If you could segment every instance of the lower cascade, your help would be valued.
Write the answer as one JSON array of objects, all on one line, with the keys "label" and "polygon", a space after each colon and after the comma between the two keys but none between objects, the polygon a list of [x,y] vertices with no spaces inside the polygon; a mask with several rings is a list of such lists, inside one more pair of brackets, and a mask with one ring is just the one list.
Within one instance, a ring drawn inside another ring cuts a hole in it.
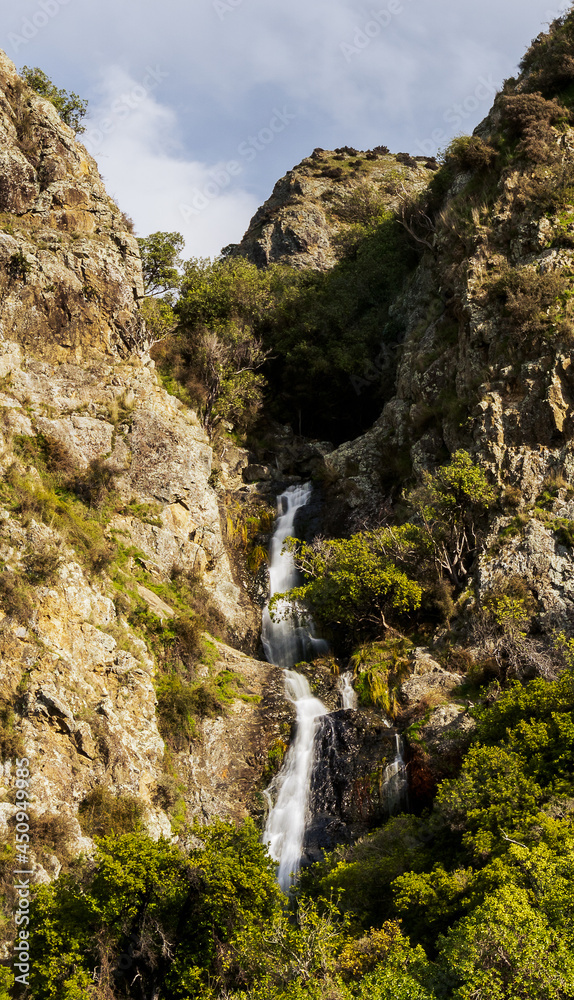
[{"label": "lower cascade", "polygon": [[[272,858],[279,862],[278,881],[284,891],[288,890],[299,868],[302,855],[308,812],[309,791],[314,759],[314,744],[318,721],[328,710],[318,699],[313,697],[306,678],[289,668],[310,654],[327,648],[326,643],[314,637],[312,627],[299,625],[293,616],[274,622],[266,607],[263,617],[262,641],[268,661],[284,668],[286,695],[296,708],[296,734],[286,756],[283,767],[265,793],[270,805],[270,809],[264,835],[264,841]],[[279,515],[270,550],[270,595],[285,592],[297,584],[297,571],[291,552],[282,552],[284,540],[293,534],[296,513],[309,502],[312,490],[310,483],[302,486],[291,487],[278,497]]]},{"label": "lower cascade", "polygon": [[[296,709],[295,734],[281,769],[265,792],[269,811],[263,838],[271,856],[278,864],[278,882],[286,893],[295,879],[304,857],[316,857],[321,844],[328,845],[332,835],[338,840],[344,831],[349,809],[344,785],[348,769],[345,760],[356,730],[348,712],[357,708],[357,697],[353,687],[351,671],[339,677],[338,688],[340,709],[332,713],[311,691],[307,679],[292,668],[296,664],[327,650],[327,644],[314,635],[312,623],[300,624],[295,613],[273,622],[267,607],[263,615],[262,642],[268,661],[284,668],[286,695]],[[298,575],[292,553],[282,551],[285,539],[294,535],[296,513],[308,503],[312,492],[311,484],[288,488],[278,499],[279,516],[270,548],[270,595],[284,593],[298,584]],[[395,758],[382,772],[380,782],[381,803],[388,816],[406,804],[407,778],[400,737],[396,735],[394,744]],[[378,726],[384,733],[389,723],[383,719]],[[394,739],[389,731],[387,741]]]},{"label": "lower cascade", "polygon": [[386,767],[383,776],[383,792],[385,800],[386,810],[390,816],[399,811],[406,803],[408,796],[408,783],[406,766],[403,756],[403,744],[400,736],[395,734],[395,760]]},{"label": "lower cascade", "polygon": [[271,857],[279,862],[278,881],[283,890],[287,891],[300,866],[307,823],[309,792],[314,760],[314,745],[318,719],[327,714],[327,709],[318,699],[313,697],[306,678],[292,670],[286,670],[286,694],[296,707],[296,736],[286,756],[283,768],[266,793],[269,802],[275,799],[269,814],[264,836]]}]

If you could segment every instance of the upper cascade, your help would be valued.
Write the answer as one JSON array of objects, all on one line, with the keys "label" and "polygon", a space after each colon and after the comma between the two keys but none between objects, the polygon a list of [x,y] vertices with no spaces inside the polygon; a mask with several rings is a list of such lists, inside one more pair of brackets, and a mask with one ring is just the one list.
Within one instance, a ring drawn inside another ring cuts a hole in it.
[{"label": "upper cascade", "polygon": [[53,361],[81,361],[84,357],[123,354],[143,345],[142,322],[136,315],[138,299],[144,295],[139,246],[131,231],[131,223],[106,192],[95,162],[49,102],[38,95],[20,78],[12,61],[0,50],[0,331]]}]

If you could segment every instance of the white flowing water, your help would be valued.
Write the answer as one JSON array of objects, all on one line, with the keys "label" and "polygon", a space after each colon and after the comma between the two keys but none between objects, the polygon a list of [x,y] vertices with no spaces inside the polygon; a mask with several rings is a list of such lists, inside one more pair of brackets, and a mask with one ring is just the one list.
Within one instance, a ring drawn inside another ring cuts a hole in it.
[{"label": "white flowing water", "polygon": [[347,671],[340,676],[338,685],[341,702],[341,707],[344,709],[356,709],[358,702],[357,695],[353,687],[351,671]]},{"label": "white flowing water", "polygon": [[[272,620],[268,608],[264,608],[262,626],[262,641],[267,661],[289,669],[295,664],[327,650],[327,643],[315,637],[312,622],[300,623],[295,615],[289,614],[289,605],[279,601],[274,613],[277,620]],[[299,580],[292,553],[282,551],[285,540],[294,535],[294,524],[297,512],[308,503],[312,492],[311,484],[291,487],[278,497],[278,519],[270,546],[269,561],[270,596],[285,592],[296,586]]]},{"label": "white flowing water", "polygon": [[[327,643],[315,637],[312,622],[298,620],[296,615],[285,614],[288,608],[285,604],[277,609],[277,615],[285,615],[279,621],[273,621],[266,606],[263,615],[262,640],[267,660],[284,668],[286,697],[295,705],[296,715],[295,734],[281,770],[264,793],[270,806],[263,839],[272,858],[278,862],[278,882],[286,893],[297,875],[303,854],[305,834],[309,818],[309,796],[315,756],[314,745],[321,718],[328,714],[328,710],[311,692],[306,678],[291,668],[299,662],[327,651]],[[285,593],[298,584],[298,575],[292,554],[282,551],[285,539],[293,535],[297,511],[308,503],[312,492],[310,484],[291,487],[278,498],[278,519],[270,548],[270,595]],[[396,759],[387,766],[382,776],[382,789],[386,810],[390,816],[405,803],[407,794],[407,777],[400,738],[396,736]],[[357,697],[352,684],[352,675],[348,671],[339,679],[339,693],[343,709],[357,708]]]},{"label": "white flowing water", "polygon": [[266,793],[269,803],[275,801],[270,810],[263,839],[273,859],[279,862],[278,881],[283,891],[287,891],[298,871],[302,854],[307,820],[309,791],[314,759],[314,742],[318,720],[329,711],[320,701],[312,696],[307,680],[295,671],[286,670],[286,694],[296,707],[296,735],[286,757],[282,770],[276,777]]},{"label": "white flowing water", "polygon": [[[268,661],[284,668],[286,695],[296,708],[296,724],[295,737],[287,753],[282,769],[265,792],[270,808],[263,839],[272,858],[279,862],[278,881],[284,892],[288,890],[299,869],[303,848],[308,809],[309,791],[314,759],[314,741],[319,719],[329,711],[318,699],[313,697],[306,678],[290,668],[301,660],[327,649],[327,644],[314,636],[312,623],[300,624],[295,617],[288,615],[280,621],[273,621],[266,607],[263,616],[262,642]],[[290,488],[278,498],[279,516],[270,548],[270,595],[286,592],[297,584],[298,576],[292,554],[281,552],[286,538],[293,535],[295,518],[298,510],[306,505],[311,495],[311,484]]]},{"label": "white flowing water", "polygon": [[389,815],[393,815],[405,804],[408,792],[408,777],[402,751],[402,742],[398,733],[395,737],[396,745],[395,760],[386,767],[382,778],[383,793],[386,810]]}]

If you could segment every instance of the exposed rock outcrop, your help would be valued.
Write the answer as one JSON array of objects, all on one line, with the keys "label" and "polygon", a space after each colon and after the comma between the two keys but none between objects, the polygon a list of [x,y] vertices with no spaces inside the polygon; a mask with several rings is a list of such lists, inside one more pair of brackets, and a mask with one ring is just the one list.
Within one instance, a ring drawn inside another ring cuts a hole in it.
[{"label": "exposed rock outcrop", "polygon": [[309,859],[318,860],[321,850],[332,849],[338,842],[358,835],[388,815],[385,794],[385,769],[394,759],[396,751],[395,734],[376,713],[342,709],[321,718],[315,742],[315,761],[310,789],[309,812],[311,820],[306,833],[305,850]]},{"label": "exposed rock outcrop", "polygon": [[[60,816],[67,822],[62,852],[91,849],[78,824],[78,806],[94,788],[139,799],[146,828],[155,836],[172,836],[174,798],[179,821],[222,816],[237,818],[263,809],[255,796],[267,764],[267,750],[291,719],[278,671],[224,645],[210,643],[195,671],[195,680],[215,684],[220,673],[236,677],[228,711],[201,721],[197,741],[178,754],[176,774],[157,724],[157,659],[150,634],[127,619],[136,602],[152,624],[175,620],[186,608],[168,603],[173,574],[197,584],[232,641],[251,650],[257,644],[259,612],[236,582],[225,544],[220,500],[213,486],[212,447],[196,415],[162,388],[146,351],[146,332],[137,310],[143,287],[139,248],[126,219],[105,190],[94,162],[53,108],[24,84],[10,61],[0,53],[0,535],[0,631],[2,738],[30,758],[32,805],[37,816]],[[4,763],[0,821],[5,824],[15,812],[10,790],[14,763]],[[56,875],[60,864],[55,858],[36,874],[41,879]]]},{"label": "exposed rock outcrop", "polygon": [[349,205],[354,204],[353,217],[375,213],[375,204],[378,199],[387,211],[395,210],[406,193],[421,191],[427,186],[435,165],[426,158],[396,157],[385,152],[329,151],[316,149],[311,157],[306,158],[277,183],[271,196],[255,214],[243,239],[232,251],[245,257],[261,268],[274,263],[283,263],[296,268],[330,269],[337,260],[336,239],[349,215]]},{"label": "exposed rock outcrop", "polygon": [[0,51],[0,299],[0,332],[37,354],[59,362],[79,361],[87,357],[129,353],[135,347],[145,347],[145,331],[137,312],[137,299],[144,295],[139,250],[128,221],[105,190],[95,162],[50,104],[27,87],[17,74],[13,63]]}]

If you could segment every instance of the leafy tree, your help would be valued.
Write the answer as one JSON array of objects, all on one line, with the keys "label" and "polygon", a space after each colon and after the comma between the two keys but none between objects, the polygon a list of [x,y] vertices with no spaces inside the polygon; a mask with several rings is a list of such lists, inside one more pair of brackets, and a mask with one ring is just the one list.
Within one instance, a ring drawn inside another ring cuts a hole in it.
[{"label": "leafy tree", "polygon": [[389,314],[389,308],[409,274],[418,264],[419,252],[395,217],[389,212],[383,219],[375,217],[373,207],[359,190],[349,206],[355,217],[377,223],[366,227],[362,220],[350,226],[340,241],[342,257],[333,268],[325,272],[288,269],[292,273],[283,275],[283,285],[274,307],[261,324],[259,331],[263,343],[273,354],[265,372],[271,389],[267,405],[273,415],[309,436],[322,436],[334,441],[347,440],[372,424],[393,391],[397,360],[404,330]]},{"label": "leafy tree", "polygon": [[146,325],[148,350],[160,343],[176,331],[177,321],[171,303],[164,298],[155,298],[150,295],[143,299],[140,308],[140,313]]},{"label": "leafy tree", "polygon": [[435,474],[423,473],[423,484],[408,494],[407,501],[418,517],[432,549],[437,570],[445,573],[455,586],[460,586],[467,579],[472,561],[477,550],[479,520],[495,502],[496,492],[489,484],[484,471],[472,461],[467,452],[461,450],[456,452],[449,464],[440,468]]},{"label": "leafy tree", "polygon": [[50,885],[38,887],[34,901],[31,938],[32,989],[36,1000],[59,1000],[63,996],[85,999],[80,990],[92,980],[94,969],[103,989],[115,981],[118,992],[137,1000],[160,995],[163,1000],[180,1000],[185,997],[211,996],[208,983],[224,982],[230,971],[238,939],[265,927],[280,910],[280,892],[275,880],[275,868],[263,849],[255,826],[249,822],[238,829],[227,823],[217,822],[208,828],[196,828],[193,832],[199,846],[187,855],[165,840],[155,842],[141,833],[102,839],[94,862],[78,862],[76,869]]},{"label": "leafy tree", "polygon": [[261,346],[244,328],[230,326],[219,334],[213,331],[206,330],[201,333],[196,344],[196,370],[205,388],[204,421],[207,427],[212,428],[221,419],[226,419],[242,429],[248,425],[261,407],[264,376],[260,371],[268,355]]},{"label": "leafy tree", "polygon": [[58,88],[40,68],[24,66],[21,71],[21,75],[31,89],[52,103],[58,112],[63,121],[68,125],[78,134],[85,132],[85,128],[82,124],[82,120],[87,115],[88,102],[80,97],[75,93]]},{"label": "leafy tree", "polygon": [[297,613],[301,606],[324,627],[337,631],[354,632],[367,628],[387,628],[386,615],[400,616],[416,610],[421,604],[422,589],[393,559],[393,555],[407,549],[419,540],[419,532],[410,524],[401,528],[359,533],[348,539],[320,540],[312,544],[303,543],[295,539],[287,539],[287,547],[294,553],[296,565],[305,574],[306,582],[285,594],[275,595],[270,604],[271,615],[275,618]]},{"label": "leafy tree", "polygon": [[490,896],[446,935],[442,942],[441,952],[452,978],[454,1000],[565,1000],[574,996],[574,955],[563,937],[550,927],[544,916],[532,906],[525,891],[507,885]]},{"label": "leafy tree", "polygon": [[226,260],[209,261],[193,259],[185,264],[180,298],[175,309],[179,324],[179,336],[165,356],[165,360],[177,370],[179,379],[192,387],[201,387],[200,393],[195,389],[206,426],[211,428],[221,419],[230,420],[242,430],[252,422],[261,406],[265,382],[262,369],[269,352],[265,350],[255,332],[255,325],[273,302],[272,286],[275,280],[275,271],[263,274],[253,265],[239,257]]},{"label": "leafy tree", "polygon": [[178,232],[164,232],[158,231],[144,238],[138,238],[142,263],[145,291],[148,296],[168,296],[179,289],[181,282],[180,270],[182,263],[180,255],[185,245],[184,237]]}]

